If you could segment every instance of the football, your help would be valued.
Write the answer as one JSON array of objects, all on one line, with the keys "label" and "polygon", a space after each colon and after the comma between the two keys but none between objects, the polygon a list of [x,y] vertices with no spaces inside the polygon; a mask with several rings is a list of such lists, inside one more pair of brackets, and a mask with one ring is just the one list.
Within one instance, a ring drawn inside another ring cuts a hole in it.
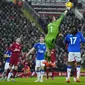
[{"label": "football", "polygon": [[71,2],[67,2],[66,4],[66,8],[69,9],[71,9],[73,7],[73,3]]}]

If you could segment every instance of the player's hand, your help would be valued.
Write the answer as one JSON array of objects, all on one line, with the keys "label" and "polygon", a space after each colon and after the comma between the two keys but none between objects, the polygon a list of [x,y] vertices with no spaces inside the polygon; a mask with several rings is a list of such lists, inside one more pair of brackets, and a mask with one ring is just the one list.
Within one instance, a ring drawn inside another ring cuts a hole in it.
[{"label": "player's hand", "polygon": [[72,8],[68,7],[65,9],[69,10]]}]

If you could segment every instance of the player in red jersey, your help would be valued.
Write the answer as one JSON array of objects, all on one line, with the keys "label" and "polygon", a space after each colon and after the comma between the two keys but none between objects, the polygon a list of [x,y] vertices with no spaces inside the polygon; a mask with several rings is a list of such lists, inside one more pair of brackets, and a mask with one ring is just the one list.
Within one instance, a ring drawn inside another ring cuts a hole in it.
[{"label": "player in red jersey", "polygon": [[[17,70],[18,66],[17,66],[19,61],[19,57],[21,53],[22,45],[20,44],[21,42],[21,38],[17,38],[16,41],[17,42],[14,42],[10,47],[11,52],[12,50],[12,54],[10,60],[10,66],[7,72],[7,76],[8,75],[7,81],[9,81],[9,77],[10,79],[12,72],[13,74],[13,78],[15,77]],[[14,66],[14,70],[12,70],[12,66]],[[13,79],[13,80],[14,80],[15,79]]]},{"label": "player in red jersey", "polygon": [[54,78],[54,69],[56,66],[56,56],[55,49],[52,49],[50,58],[50,62],[46,62],[46,67],[47,79],[49,78],[49,69],[51,69],[52,75],[52,81]]}]

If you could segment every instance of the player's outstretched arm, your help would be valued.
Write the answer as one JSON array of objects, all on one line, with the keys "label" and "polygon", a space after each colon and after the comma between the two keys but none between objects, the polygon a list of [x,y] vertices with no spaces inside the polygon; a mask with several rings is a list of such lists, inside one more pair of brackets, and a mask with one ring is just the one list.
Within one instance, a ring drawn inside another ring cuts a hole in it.
[{"label": "player's outstretched arm", "polygon": [[28,55],[33,52],[35,50],[34,46],[26,55],[26,56],[30,56]]},{"label": "player's outstretched arm", "polygon": [[68,11],[66,9],[63,14],[64,14],[64,17],[66,15]]}]

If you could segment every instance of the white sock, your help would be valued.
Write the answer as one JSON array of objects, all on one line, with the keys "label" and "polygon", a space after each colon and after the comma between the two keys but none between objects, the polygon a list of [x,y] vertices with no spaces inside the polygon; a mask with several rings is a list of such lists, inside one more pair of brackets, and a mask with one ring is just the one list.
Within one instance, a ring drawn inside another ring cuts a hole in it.
[{"label": "white sock", "polygon": [[80,68],[81,70],[80,66],[77,66],[76,70],[77,68],[77,77],[79,80],[80,74]]},{"label": "white sock", "polygon": [[40,76],[41,76],[40,72],[37,72],[37,79],[40,80]]},{"label": "white sock", "polygon": [[7,79],[10,79],[12,75],[12,74],[13,73],[9,72]]},{"label": "white sock", "polygon": [[67,69],[67,79],[70,78],[71,70],[71,66],[68,66]]},{"label": "white sock", "polygon": [[44,72],[44,70],[42,70],[41,73],[41,80],[43,80]]}]

